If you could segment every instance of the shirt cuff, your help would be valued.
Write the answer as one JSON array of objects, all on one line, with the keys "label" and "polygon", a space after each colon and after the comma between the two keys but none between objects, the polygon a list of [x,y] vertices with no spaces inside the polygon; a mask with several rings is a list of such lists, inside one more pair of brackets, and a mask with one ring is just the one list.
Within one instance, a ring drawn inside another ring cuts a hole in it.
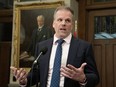
[{"label": "shirt cuff", "polygon": [[19,81],[19,86],[22,87],[26,87],[28,85],[26,84],[21,84]]},{"label": "shirt cuff", "polygon": [[86,78],[83,82],[79,82],[80,86],[81,87],[85,87],[87,83],[87,79]]},{"label": "shirt cuff", "polygon": [[26,87],[26,85],[20,85],[19,83],[20,87]]}]

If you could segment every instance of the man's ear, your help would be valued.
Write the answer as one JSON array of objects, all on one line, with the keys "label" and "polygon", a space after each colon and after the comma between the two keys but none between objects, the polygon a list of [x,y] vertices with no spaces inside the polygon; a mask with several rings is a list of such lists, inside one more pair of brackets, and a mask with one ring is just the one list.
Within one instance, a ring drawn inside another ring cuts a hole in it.
[{"label": "man's ear", "polygon": [[55,25],[54,20],[52,26],[54,29]]}]

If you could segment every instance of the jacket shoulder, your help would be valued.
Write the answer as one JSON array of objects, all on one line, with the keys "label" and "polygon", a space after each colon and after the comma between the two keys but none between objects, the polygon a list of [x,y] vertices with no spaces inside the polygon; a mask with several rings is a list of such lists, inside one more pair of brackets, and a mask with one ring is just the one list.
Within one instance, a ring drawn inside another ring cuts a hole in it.
[{"label": "jacket shoulder", "polygon": [[81,38],[75,38],[74,36],[74,40],[78,43],[82,45],[91,45],[91,43],[85,40],[79,39]]}]

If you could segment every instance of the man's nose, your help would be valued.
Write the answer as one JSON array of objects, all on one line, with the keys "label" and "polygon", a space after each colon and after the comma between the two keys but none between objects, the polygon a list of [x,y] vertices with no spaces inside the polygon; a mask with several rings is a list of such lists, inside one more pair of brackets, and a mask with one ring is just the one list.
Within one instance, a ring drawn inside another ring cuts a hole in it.
[{"label": "man's nose", "polygon": [[64,19],[62,22],[62,25],[66,25],[66,21]]}]

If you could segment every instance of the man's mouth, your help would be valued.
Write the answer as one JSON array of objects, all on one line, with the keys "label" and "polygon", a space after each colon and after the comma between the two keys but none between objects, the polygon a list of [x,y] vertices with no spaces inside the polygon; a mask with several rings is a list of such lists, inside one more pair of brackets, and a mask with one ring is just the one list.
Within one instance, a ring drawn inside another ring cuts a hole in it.
[{"label": "man's mouth", "polygon": [[60,28],[60,30],[66,31],[66,29],[64,28]]}]

